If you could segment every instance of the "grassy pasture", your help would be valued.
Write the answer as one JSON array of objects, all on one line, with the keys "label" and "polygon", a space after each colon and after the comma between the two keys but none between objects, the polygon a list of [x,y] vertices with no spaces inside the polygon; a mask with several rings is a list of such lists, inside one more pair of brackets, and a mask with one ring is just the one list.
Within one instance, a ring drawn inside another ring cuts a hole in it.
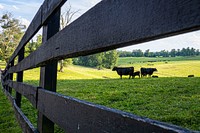
[{"label": "grassy pasture", "polygon": [[186,77],[189,75],[193,75],[196,77],[200,77],[200,70],[199,72],[200,64],[200,56],[197,56],[193,57],[178,57],[174,58],[174,57],[163,58],[159,57],[155,58],[151,58],[141,57],[142,58],[130,57],[120,58],[118,64],[116,65],[121,66],[134,66],[135,70],[135,71],[139,71],[141,67],[153,67],[157,68],[158,72],[155,72],[154,75],[158,75],[160,77]]},{"label": "grassy pasture", "polygon": [[[137,78],[129,80],[125,75],[121,81],[116,73],[107,69],[100,70],[78,66],[70,66],[66,67],[63,73],[58,73],[57,91],[62,94],[103,105],[109,107],[118,109],[135,114],[153,119],[175,124],[187,128],[200,131],[200,85],[199,87],[200,79],[200,72],[198,71],[200,67],[200,59],[196,57],[193,60],[180,58],[171,60],[162,58],[155,62],[148,62],[148,60],[152,61],[152,59],[144,58],[137,61],[133,58],[120,58],[118,66],[134,66],[136,71],[143,67],[155,67],[159,70],[154,75],[161,77],[156,79],[147,77],[141,79]],[[39,75],[39,68],[27,71],[24,72],[24,79],[28,84],[38,85]],[[27,101],[23,98],[22,110],[36,126],[36,111],[29,105]],[[196,78],[186,78],[190,74],[194,74]],[[55,128],[59,133],[60,129]],[[9,118],[12,122],[13,117]],[[11,111],[10,107],[7,111]],[[0,129],[2,128],[0,124]],[[2,101],[1,97],[0,101]]]}]

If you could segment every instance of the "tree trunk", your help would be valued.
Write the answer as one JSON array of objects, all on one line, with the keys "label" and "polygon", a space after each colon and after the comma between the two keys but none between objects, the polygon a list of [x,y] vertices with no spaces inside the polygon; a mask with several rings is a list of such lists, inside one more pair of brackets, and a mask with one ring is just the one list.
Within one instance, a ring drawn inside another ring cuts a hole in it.
[{"label": "tree trunk", "polygon": [[60,67],[59,72],[64,72],[63,67],[64,69],[64,60],[60,60]]}]

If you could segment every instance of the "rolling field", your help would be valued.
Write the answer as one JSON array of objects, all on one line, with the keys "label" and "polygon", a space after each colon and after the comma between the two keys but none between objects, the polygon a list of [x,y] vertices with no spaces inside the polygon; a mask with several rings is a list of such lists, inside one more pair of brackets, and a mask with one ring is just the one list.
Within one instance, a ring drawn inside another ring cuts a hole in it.
[{"label": "rolling field", "polygon": [[[189,58],[185,59],[181,58],[175,59],[159,59],[155,62],[152,58],[135,59],[129,58],[120,58],[117,66],[134,66],[136,71],[143,67],[155,67],[159,70],[153,74],[162,78],[152,78],[148,77],[142,78],[128,79],[128,76],[124,76],[121,81],[115,71],[107,69],[100,70],[78,66],[69,66],[65,68],[63,73],[58,73],[57,92],[63,94],[98,104],[132,113],[140,116],[147,117],[161,121],[170,123],[194,130],[200,131],[200,85],[199,87],[200,79],[200,71],[198,71],[200,67],[200,57],[196,57],[193,59]],[[24,81],[30,84],[38,85],[39,75],[39,68],[27,71],[24,72]],[[23,100],[22,109],[34,125],[36,125],[36,112],[28,103],[24,97]],[[186,77],[191,74],[195,75],[194,79]],[[0,123],[0,132],[2,127]],[[0,98],[0,102],[4,99]],[[11,111],[10,107],[7,111]],[[57,127],[56,130],[61,131]],[[148,62],[149,60],[154,62]]]},{"label": "rolling field", "polygon": [[120,58],[119,63],[118,61],[118,66],[134,66],[135,70],[135,71],[139,71],[141,67],[146,67],[146,68],[150,67],[157,68],[158,72],[155,72],[154,75],[156,75],[160,77],[186,77],[189,75],[193,75],[196,77],[200,77],[200,70],[199,72],[200,64],[200,56],[196,56],[198,57],[180,57],[172,58],[174,57],[162,58],[149,58],[143,57],[139,58],[133,57]]}]

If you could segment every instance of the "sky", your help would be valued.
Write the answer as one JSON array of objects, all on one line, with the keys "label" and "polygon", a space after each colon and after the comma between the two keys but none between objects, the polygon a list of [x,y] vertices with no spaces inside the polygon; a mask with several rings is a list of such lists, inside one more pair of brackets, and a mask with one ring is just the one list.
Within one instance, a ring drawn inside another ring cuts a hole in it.
[{"label": "sky", "polygon": [[[121,50],[131,51],[134,49],[140,49],[144,51],[148,49],[151,51],[169,50],[174,49],[180,49],[189,47],[191,48],[192,47],[196,49],[200,49],[200,31],[194,31],[196,32],[192,32],[176,36],[170,37],[149,42],[143,43],[122,48],[118,49]],[[43,2],[45,0],[0,0],[0,15],[7,12],[11,12],[14,16],[16,18],[20,19],[22,24],[24,24],[28,26],[39,8]],[[70,3],[71,6],[73,11],[75,11],[79,10],[79,11],[74,17],[74,19],[78,18],[81,15],[96,4],[102,0],[68,0],[68,1],[64,7],[63,5],[63,10]]]}]

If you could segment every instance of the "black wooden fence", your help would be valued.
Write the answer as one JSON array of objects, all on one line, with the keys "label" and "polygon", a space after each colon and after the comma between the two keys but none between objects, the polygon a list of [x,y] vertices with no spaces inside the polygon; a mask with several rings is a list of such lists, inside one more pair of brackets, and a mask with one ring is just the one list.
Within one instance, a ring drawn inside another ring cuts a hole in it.
[{"label": "black wooden fence", "polygon": [[[96,53],[135,44],[183,33],[193,31],[200,29],[200,0],[103,0],[98,4],[64,29],[59,32],[60,18],[60,9],[67,0],[45,0],[27,30],[14,53],[13,53],[2,76],[2,82],[3,88],[11,101],[16,113],[16,116],[24,132],[36,132],[47,133],[54,132],[54,122],[67,132],[74,133],[74,132],[93,133],[119,133],[124,132],[129,133],[158,132],[156,133],[193,132],[183,128],[176,126],[141,117],[131,114],[97,105],[66,96],[56,93],[57,67],[57,61],[61,59],[74,57]],[[37,128],[34,127],[20,109],[21,105],[21,95],[26,97],[38,111],[38,124]],[[41,28],[43,28],[43,43],[38,49],[24,59],[24,47]],[[39,87],[33,86],[23,83],[23,71],[41,66],[40,79],[40,83]],[[11,96],[12,89],[16,90],[15,98]],[[17,73],[17,77],[16,81],[13,80],[13,73]],[[18,58],[18,63],[14,63],[16,58]]]}]

